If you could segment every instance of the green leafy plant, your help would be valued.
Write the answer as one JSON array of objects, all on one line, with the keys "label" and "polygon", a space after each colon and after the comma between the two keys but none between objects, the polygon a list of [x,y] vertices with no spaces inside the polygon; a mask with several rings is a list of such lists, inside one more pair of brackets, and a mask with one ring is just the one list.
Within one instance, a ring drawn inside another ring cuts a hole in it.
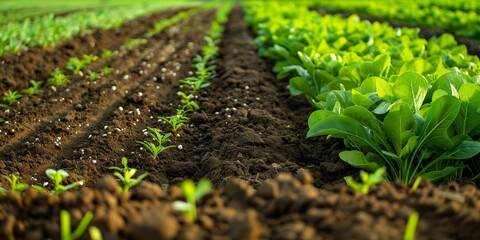
[{"label": "green leafy plant", "polygon": [[180,188],[184,197],[185,197],[186,201],[173,201],[173,208],[179,211],[184,213],[190,220],[195,221],[197,218],[197,211],[196,202],[209,192],[210,192],[212,188],[212,184],[209,180],[205,179],[200,180],[197,186],[195,184],[192,180],[187,179],[180,183]]},{"label": "green leafy plant", "polygon": [[81,60],[77,57],[72,57],[74,58],[70,58],[68,62],[66,64],[66,68],[69,70],[73,71],[74,74],[77,74],[82,70],[87,67],[87,64]]},{"label": "green leafy plant", "polygon": [[128,40],[127,40],[125,44],[120,47],[121,50],[130,50],[137,46],[145,44],[147,41],[146,39],[140,38],[133,38]]},{"label": "green leafy plant", "polygon": [[96,80],[100,77],[99,74],[95,73],[97,72],[91,71],[89,70],[88,72],[88,76],[91,81],[95,81]]},{"label": "green leafy plant", "polygon": [[56,68],[50,75],[50,79],[49,77],[46,84],[48,86],[58,86],[66,84],[68,81],[68,79],[60,69]]},{"label": "green leafy plant", "polygon": [[[79,181],[66,185],[62,185],[62,183],[69,175],[66,171],[62,170],[47,169],[46,171],[46,175],[54,182],[53,190],[49,192],[52,195],[58,195],[75,187],[83,185],[83,181]],[[33,187],[39,191],[43,192],[48,193],[47,189],[43,187],[38,185],[34,185]]]},{"label": "green leafy plant", "polygon": [[368,193],[370,186],[377,184],[384,180],[384,178],[386,171],[385,167],[381,167],[383,168],[379,168],[372,174],[362,171],[360,173],[361,182],[357,182],[350,176],[348,176],[344,178],[348,186],[349,186],[353,189],[359,191],[363,194],[368,194]]},{"label": "green leafy plant", "polygon": [[173,131],[176,132],[180,127],[185,125],[189,120],[189,118],[185,116],[185,113],[186,111],[182,109],[177,109],[176,111],[176,115],[174,115],[166,117],[158,117],[171,125]]},{"label": "green leafy plant", "polygon": [[415,238],[415,234],[419,219],[419,213],[417,212],[413,212],[409,217],[407,222],[406,227],[404,234],[404,240],[414,240]]},{"label": "green leafy plant", "polygon": [[[27,188],[28,190],[29,185],[25,183],[22,183],[18,181],[19,179],[16,175],[12,174],[9,176],[4,176],[5,180],[6,178],[10,185],[10,191],[15,192],[21,192],[26,190]],[[3,188],[0,187],[0,195],[7,195],[5,194],[9,191],[7,189]]]},{"label": "green leafy plant", "polygon": [[18,99],[22,97],[23,96],[19,93],[18,92],[9,90],[7,93],[4,94],[6,95],[1,98],[2,102],[7,103],[5,104],[10,105],[16,102]]},{"label": "green leafy plant", "polygon": [[128,167],[128,161],[126,157],[122,157],[122,162],[123,168],[116,167],[114,166],[108,168],[116,171],[114,174],[123,185],[123,186],[119,187],[119,192],[123,193],[127,193],[132,187],[140,183],[143,179],[147,177],[148,173],[145,173],[136,178],[133,178],[137,170],[138,169]]},{"label": "green leafy plant", "polygon": [[108,75],[109,74],[113,71],[113,68],[109,67],[103,67],[101,70],[101,75],[104,76]]},{"label": "green leafy plant", "polygon": [[33,95],[38,94],[42,92],[42,90],[40,89],[43,83],[44,82],[40,81],[30,80],[30,82],[32,86],[29,88],[22,90],[22,94],[27,95]]},{"label": "green leafy plant", "polygon": [[114,51],[108,50],[103,50],[101,54],[101,58],[104,59],[110,58],[111,57],[115,54]]},{"label": "green leafy plant", "polygon": [[174,145],[165,146],[163,145],[170,141],[169,137],[170,138],[171,134],[169,133],[163,135],[160,133],[160,129],[149,127],[147,127],[148,133],[148,135],[152,137],[156,142],[156,144],[148,141],[138,141],[136,142],[142,145],[148,150],[149,150],[151,154],[154,159],[157,159],[157,156],[162,152],[168,149],[175,147]]},{"label": "green leafy plant", "polygon": [[[72,233],[71,228],[71,217],[69,212],[65,210],[61,210],[60,215],[60,222],[61,240],[73,240],[80,239],[86,230],[87,230],[88,226],[93,218],[93,214],[89,211],[84,215],[76,229]],[[103,238],[99,229],[94,226],[89,227],[90,238],[93,240],[102,240]]]},{"label": "green leafy plant", "polygon": [[185,109],[187,111],[191,111],[198,110],[199,108],[198,102],[197,104],[194,100],[194,98],[195,98],[193,94],[190,94],[188,95],[183,92],[179,91],[177,94],[181,97],[181,100],[180,100],[184,107],[182,108]]}]

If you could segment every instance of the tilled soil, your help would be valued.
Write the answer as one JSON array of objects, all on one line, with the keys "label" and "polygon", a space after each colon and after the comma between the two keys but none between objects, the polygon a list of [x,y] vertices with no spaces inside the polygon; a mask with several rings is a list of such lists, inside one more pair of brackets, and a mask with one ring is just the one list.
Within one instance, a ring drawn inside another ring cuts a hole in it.
[{"label": "tilled soil", "polygon": [[[474,186],[453,184],[437,187],[424,182],[416,192],[399,184],[381,184],[373,187],[368,195],[363,195],[343,185],[343,177],[359,172],[340,161],[338,154],[344,147],[340,141],[321,138],[306,139],[306,121],[311,108],[303,98],[290,96],[285,82],[277,81],[271,70],[272,65],[258,56],[251,44],[252,36],[242,21],[243,15],[238,7],[231,14],[220,46],[221,54],[217,61],[217,76],[210,86],[196,95],[201,111],[189,115],[191,122],[173,135],[171,143],[178,147],[159,154],[159,160],[154,160],[136,141],[148,139],[144,134],[145,127],[152,126],[169,133],[170,127],[156,118],[171,115],[179,103],[178,80],[190,75],[192,60],[213,18],[213,12],[205,12],[182,22],[149,39],[147,43],[108,60],[95,62],[92,68],[110,66],[119,71],[94,82],[77,76],[67,86],[47,89],[40,95],[23,99],[6,113],[9,123],[1,125],[0,140],[0,175],[19,173],[24,183],[41,184],[47,180],[44,174],[45,168],[62,168],[71,174],[69,181],[84,180],[86,187],[57,196],[48,196],[31,189],[22,195],[10,193],[6,198],[0,198],[0,239],[13,235],[18,239],[59,239],[59,210],[66,209],[71,213],[74,227],[88,210],[94,213],[93,225],[99,227],[106,239],[169,239],[402,239],[406,221],[412,212],[417,211],[421,215],[416,239],[475,239],[480,237],[480,211],[479,190]],[[172,208],[171,202],[182,198],[179,189],[173,185],[187,178],[198,180],[204,177],[212,180],[217,189],[199,201],[199,219],[193,223]],[[122,156],[129,158],[129,166],[149,174],[148,179],[125,196],[116,192],[117,186],[108,167],[119,166]]]},{"label": "tilled soil", "polygon": [[8,53],[0,57],[0,93],[4,93],[9,90],[18,91],[29,87],[29,80],[45,80],[53,69],[57,68],[64,69],[65,65],[71,57],[77,57],[81,58],[83,54],[92,55],[100,55],[104,49],[116,49],[128,39],[133,38],[141,38],[146,30],[153,27],[154,23],[162,19],[170,17],[182,10],[177,9],[157,13],[137,18],[128,22],[124,23],[122,27],[105,31],[101,29],[95,29],[75,37],[65,42],[61,43],[56,47],[48,47],[44,49],[39,47],[34,47],[29,49],[16,55]]}]

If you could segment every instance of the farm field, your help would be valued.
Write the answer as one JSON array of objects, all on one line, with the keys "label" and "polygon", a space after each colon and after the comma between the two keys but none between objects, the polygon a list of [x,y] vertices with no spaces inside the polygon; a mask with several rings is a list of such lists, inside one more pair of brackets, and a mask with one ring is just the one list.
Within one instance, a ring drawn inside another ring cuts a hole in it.
[{"label": "farm field", "polygon": [[[480,126],[480,66],[478,55],[470,46],[458,46],[456,39],[466,39],[475,46],[476,36],[438,35],[426,25],[419,31],[388,27],[388,19],[382,24],[365,23],[352,12],[334,16],[322,4],[270,2],[210,3],[184,2],[173,5],[128,5],[137,15],[126,14],[124,1],[108,1],[119,24],[104,23],[96,5],[81,4],[53,14],[51,20],[68,19],[75,24],[72,14],[92,14],[97,17],[70,36],[59,36],[44,43],[45,35],[29,34],[25,41],[11,30],[12,38],[4,38],[4,52],[0,59],[0,198],[0,239],[476,239],[480,238],[479,144]],[[42,19],[43,13],[22,29],[34,28],[36,19]],[[22,6],[12,4],[11,11],[21,12]],[[476,7],[465,4],[461,12]],[[6,20],[20,24],[24,20]],[[364,178],[365,184],[353,183]],[[19,42],[22,48],[11,48]]]}]

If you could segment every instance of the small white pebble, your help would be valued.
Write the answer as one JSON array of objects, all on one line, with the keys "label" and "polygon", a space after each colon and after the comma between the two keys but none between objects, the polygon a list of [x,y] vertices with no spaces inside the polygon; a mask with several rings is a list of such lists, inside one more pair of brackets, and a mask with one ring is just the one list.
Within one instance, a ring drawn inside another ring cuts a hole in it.
[{"label": "small white pebble", "polygon": [[116,86],[112,86],[111,88],[114,92],[115,91],[117,87]]},{"label": "small white pebble", "polygon": [[182,151],[183,147],[182,145],[178,145],[177,147],[180,151],[181,149]]}]

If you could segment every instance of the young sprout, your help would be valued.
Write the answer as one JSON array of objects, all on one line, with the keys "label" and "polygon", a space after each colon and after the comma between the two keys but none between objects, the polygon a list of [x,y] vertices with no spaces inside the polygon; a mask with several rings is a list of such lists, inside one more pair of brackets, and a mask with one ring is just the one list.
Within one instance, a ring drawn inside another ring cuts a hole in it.
[{"label": "young sprout", "polygon": [[104,59],[112,57],[114,54],[114,52],[110,50],[104,50],[101,54],[101,58]]},{"label": "young sprout", "polygon": [[210,85],[210,82],[202,80],[201,78],[195,77],[187,77],[187,78],[179,80],[179,81],[183,86],[192,90],[193,91],[197,91]]},{"label": "young sprout", "polygon": [[70,58],[68,62],[66,64],[66,68],[71,71],[75,74],[77,74],[82,70],[87,67],[87,63],[83,61],[76,57],[72,57],[74,58]]},{"label": "young sprout", "polygon": [[98,79],[99,77],[99,76],[96,72],[92,71],[89,70],[88,72],[88,76],[91,81],[94,81]]},{"label": "young sprout", "polygon": [[404,240],[414,240],[415,238],[415,234],[419,219],[419,213],[417,212],[413,212],[409,217],[407,222],[406,227],[404,234]]},{"label": "young sprout", "polygon": [[187,111],[192,111],[197,110],[199,109],[199,105],[194,101],[193,102],[194,97],[195,96],[191,94],[187,95],[183,92],[179,91],[177,94],[182,97],[181,102],[184,106],[183,109],[185,109]]},{"label": "young sprout", "polygon": [[42,90],[40,89],[43,82],[41,81],[30,80],[32,87],[25,89],[22,92],[22,94],[27,95],[33,95],[38,94],[42,92]]},{"label": "young sprout", "polygon": [[98,56],[92,55],[93,54],[87,55],[88,54],[83,54],[83,59],[81,60],[87,64],[85,65],[87,65],[93,62],[98,60]]},{"label": "young sprout", "polygon": [[101,75],[104,76],[110,74],[113,70],[113,68],[109,67],[103,67],[101,70]]},{"label": "young sprout", "polygon": [[[29,185],[25,183],[22,183],[18,182],[19,178],[16,175],[12,174],[9,176],[4,176],[4,177],[10,184],[10,191],[13,192],[21,192],[26,190],[27,188],[28,190]],[[9,191],[7,189],[3,188],[0,187],[0,195],[7,195],[5,194]]]},{"label": "young sprout", "polygon": [[57,86],[62,85],[68,82],[68,79],[63,73],[60,69],[56,68],[50,75],[52,76],[47,80],[47,86]]},{"label": "young sprout", "polygon": [[145,173],[136,178],[137,179],[133,178],[137,170],[135,168],[131,168],[127,166],[128,162],[126,157],[122,157],[122,162],[123,168],[115,167],[116,166],[110,167],[108,168],[116,171],[114,174],[123,185],[123,187],[119,187],[119,192],[124,193],[128,193],[129,189],[138,184],[149,174]]},{"label": "young sprout", "polygon": [[134,38],[127,40],[127,42],[119,48],[122,50],[130,50],[137,46],[144,44],[148,41],[147,40],[142,38]]},{"label": "young sprout", "polygon": [[189,121],[189,118],[185,116],[185,113],[186,111],[182,109],[177,109],[176,114],[176,115],[165,117],[158,117],[161,119],[165,121],[171,125],[173,131],[175,132],[182,126]]},{"label": "young sprout", "polygon": [[12,91],[10,90],[5,94],[6,95],[1,98],[2,102],[7,103],[5,104],[10,105],[16,102],[18,99],[22,97],[23,96],[15,91]]},{"label": "young sprout", "polygon": [[168,133],[164,135],[161,134],[159,129],[155,128],[147,127],[148,131],[148,133],[157,143],[157,145],[153,143],[146,141],[138,141],[136,142],[142,145],[147,149],[149,150],[151,154],[154,159],[157,159],[158,154],[170,148],[176,147],[174,145],[164,146],[165,143],[170,142],[170,138],[171,134],[169,133]]},{"label": "young sprout", "polygon": [[[60,222],[61,240],[75,240],[81,238],[87,228],[89,224],[93,218],[93,214],[90,211],[86,213],[75,230],[72,233],[71,228],[71,220],[70,213],[65,210],[61,210],[60,215]],[[101,233],[97,227],[92,226],[89,228],[90,238],[93,240],[103,240]]]},{"label": "young sprout", "polygon": [[[62,183],[69,175],[66,171],[62,170],[47,169],[46,171],[46,175],[54,182],[54,189],[49,193],[52,195],[58,195],[73,188],[78,186],[83,185],[83,181],[78,181],[71,184],[66,185],[62,185]],[[48,192],[44,187],[36,185],[32,186],[39,191],[47,193]]]},{"label": "young sprout", "polygon": [[387,168],[383,167],[382,168],[378,168],[373,174],[369,174],[366,172],[362,171],[361,170],[360,175],[362,182],[357,182],[350,176],[348,176],[344,178],[348,186],[349,186],[353,189],[359,191],[363,194],[368,194],[369,189],[372,185],[380,183],[383,180],[386,173],[386,169]]},{"label": "young sprout", "polygon": [[182,201],[173,201],[173,208],[179,211],[184,213],[190,220],[194,221],[197,219],[197,215],[196,202],[200,199],[206,194],[211,191],[212,187],[212,183],[206,179],[201,179],[196,187],[194,183],[191,179],[185,179],[180,185],[182,193],[186,200],[186,202]]}]

